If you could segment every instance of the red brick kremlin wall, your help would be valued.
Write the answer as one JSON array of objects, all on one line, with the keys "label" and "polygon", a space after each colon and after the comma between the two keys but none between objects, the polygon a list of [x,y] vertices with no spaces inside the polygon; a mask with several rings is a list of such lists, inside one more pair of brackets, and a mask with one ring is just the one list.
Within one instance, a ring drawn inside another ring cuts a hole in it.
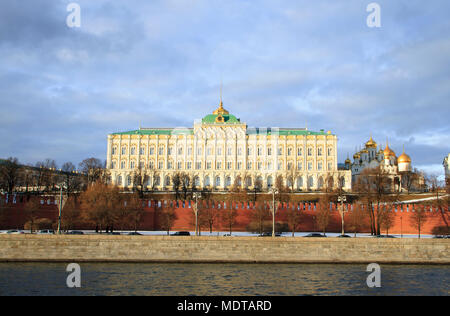
[{"label": "red brick kremlin wall", "polygon": [[[20,197],[15,199],[10,197],[7,202],[5,196],[0,196],[0,200],[2,208],[0,215],[0,229],[23,229],[24,225],[28,220],[27,216],[24,210],[25,201]],[[308,203],[288,204],[279,204],[276,219],[276,223],[287,223],[287,208],[300,210],[304,215],[297,231],[310,232],[319,230],[315,220],[317,214],[316,203]],[[416,208],[423,207],[422,205],[403,204],[396,207],[391,211],[395,213],[393,226],[389,230],[389,234],[417,234],[417,230],[411,222],[411,216]],[[193,201],[178,201],[178,205],[174,205],[177,216],[172,231],[187,230],[194,231]],[[157,210],[164,205],[164,201],[152,201],[144,200],[145,212],[138,230],[162,230],[158,222]],[[232,207],[236,209],[238,214],[232,231],[247,231],[247,227],[253,221],[252,216],[255,206],[252,202],[232,203]],[[41,197],[41,206],[36,215],[37,218],[47,218],[56,223],[58,216],[58,209],[53,196]],[[433,208],[425,206],[427,219],[422,229],[421,234],[431,234],[436,227],[444,227],[445,223],[440,212]],[[341,218],[335,204],[331,204],[331,216],[327,232],[341,232]],[[209,201],[209,207],[217,209],[219,213],[226,207],[230,207],[226,203]],[[348,222],[352,212],[357,211],[355,205],[343,204],[346,211],[344,219]],[[227,226],[223,221],[217,220],[212,230],[217,231],[229,231]],[[363,232],[370,232],[369,221],[364,219]],[[94,229],[89,224],[78,225],[77,229]],[[448,222],[450,219],[450,214],[447,208],[444,213]],[[202,231],[209,231],[208,227],[202,227]],[[346,229],[347,234],[352,230]],[[203,207],[208,207],[204,202]],[[270,215],[267,221],[271,220]]]}]

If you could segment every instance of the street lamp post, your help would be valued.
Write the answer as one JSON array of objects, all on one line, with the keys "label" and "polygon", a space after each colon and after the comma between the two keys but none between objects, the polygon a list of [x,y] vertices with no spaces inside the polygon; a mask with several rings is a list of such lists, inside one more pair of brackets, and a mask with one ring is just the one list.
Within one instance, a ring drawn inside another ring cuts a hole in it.
[{"label": "street lamp post", "polygon": [[195,235],[198,236],[198,198],[201,198],[201,194],[198,192],[194,192],[195,203],[194,207],[195,217]]},{"label": "street lamp post", "polygon": [[403,232],[402,225],[403,227],[402,222],[402,216],[400,216],[401,224],[401,238],[403,238]]},{"label": "street lamp post", "polygon": [[279,193],[277,192],[279,191],[271,187],[270,192],[271,192],[273,196],[272,211],[272,237],[275,237],[275,215],[276,211],[275,204],[275,194]]},{"label": "street lamp post", "polygon": [[341,227],[342,229],[341,234],[344,235],[344,210],[343,203],[346,202],[346,196],[344,196],[340,195],[339,197],[338,195],[338,202],[342,203],[341,204],[340,207],[341,223]]}]

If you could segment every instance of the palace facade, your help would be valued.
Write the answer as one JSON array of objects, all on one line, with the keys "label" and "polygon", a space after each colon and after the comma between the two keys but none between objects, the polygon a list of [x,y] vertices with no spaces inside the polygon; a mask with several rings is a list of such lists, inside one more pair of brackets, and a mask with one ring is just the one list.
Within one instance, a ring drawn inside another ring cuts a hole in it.
[{"label": "palace facade", "polygon": [[346,190],[351,190],[351,171],[337,169],[337,136],[328,131],[313,132],[305,128],[249,128],[246,124],[223,108],[222,100],[219,106],[214,112],[195,122],[193,128],[140,128],[136,130],[108,135],[107,158],[107,167],[110,171],[112,182],[120,186],[130,188],[134,186],[136,175],[145,174],[144,188],[155,190],[173,190],[172,178],[177,173],[187,174],[192,186],[220,191],[225,191],[231,188],[235,182],[251,190],[257,186],[264,191],[273,186],[278,176],[282,177],[284,184],[297,191],[309,191],[322,190],[327,185],[335,187],[340,185]]}]

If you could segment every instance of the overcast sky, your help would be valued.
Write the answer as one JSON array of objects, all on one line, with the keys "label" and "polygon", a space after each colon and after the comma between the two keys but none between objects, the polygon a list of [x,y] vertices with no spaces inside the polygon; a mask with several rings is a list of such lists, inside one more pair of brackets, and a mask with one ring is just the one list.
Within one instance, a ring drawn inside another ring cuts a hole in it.
[{"label": "overcast sky", "polygon": [[[250,126],[261,127],[307,127],[311,130],[329,130],[338,135],[339,162],[343,161],[372,136],[384,148],[387,136],[392,149],[400,156],[403,144],[415,167],[443,174],[442,160],[450,151],[450,1],[378,0],[381,7],[381,28],[370,28],[366,25],[368,0],[317,1],[245,0],[125,0],[73,0],[1,0],[0,5],[0,135],[2,142],[0,157],[17,156],[22,163],[31,163],[48,158],[55,159],[59,165],[67,161],[77,164],[86,157],[106,158],[106,138],[109,133],[137,129],[140,121],[143,127],[192,127],[194,121],[217,109],[222,79],[224,107]],[[81,28],[69,28],[66,24],[67,6],[72,1],[81,6]]]}]

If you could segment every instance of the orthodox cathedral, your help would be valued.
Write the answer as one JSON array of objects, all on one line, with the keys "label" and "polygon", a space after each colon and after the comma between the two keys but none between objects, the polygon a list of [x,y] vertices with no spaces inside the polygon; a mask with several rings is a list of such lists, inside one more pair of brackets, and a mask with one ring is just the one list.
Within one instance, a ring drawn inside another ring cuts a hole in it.
[{"label": "orthodox cathedral", "polygon": [[358,178],[365,169],[379,167],[390,176],[395,190],[398,191],[403,191],[404,187],[402,177],[412,172],[411,157],[404,152],[401,155],[397,157],[394,151],[389,146],[388,142],[386,142],[386,146],[384,150],[371,138],[365,143],[365,147],[361,150],[353,155],[353,164],[349,158],[345,161],[346,169],[351,170],[352,176],[352,183],[355,184]]}]

